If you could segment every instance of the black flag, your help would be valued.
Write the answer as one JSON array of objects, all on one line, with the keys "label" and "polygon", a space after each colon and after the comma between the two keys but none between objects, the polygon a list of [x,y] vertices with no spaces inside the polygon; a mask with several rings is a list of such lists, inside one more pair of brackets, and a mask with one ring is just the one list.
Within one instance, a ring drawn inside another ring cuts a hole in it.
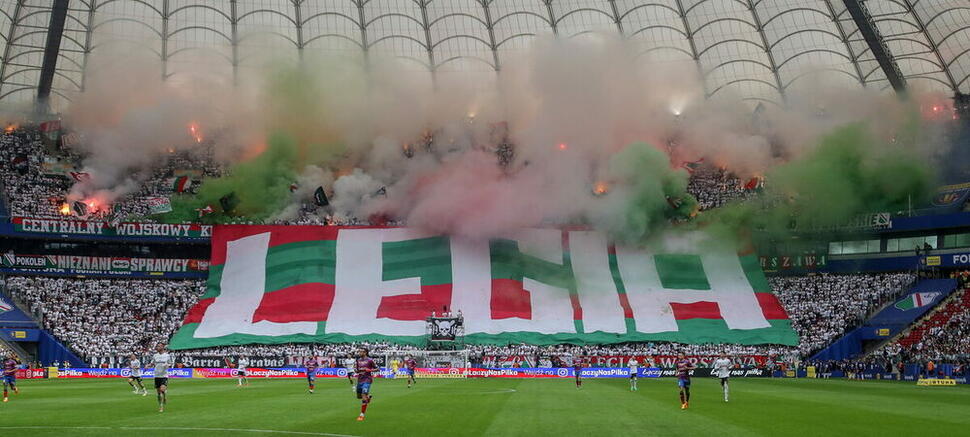
[{"label": "black flag", "polygon": [[325,192],[322,185],[315,190],[314,195],[314,201],[317,206],[325,206],[329,205],[329,201]]},{"label": "black flag", "polygon": [[219,201],[224,213],[229,213],[233,211],[238,204],[239,200],[234,191],[222,197]]},{"label": "black flag", "polygon": [[82,216],[82,217],[87,215],[87,205],[82,201],[75,201],[73,204],[73,209],[77,216]]}]

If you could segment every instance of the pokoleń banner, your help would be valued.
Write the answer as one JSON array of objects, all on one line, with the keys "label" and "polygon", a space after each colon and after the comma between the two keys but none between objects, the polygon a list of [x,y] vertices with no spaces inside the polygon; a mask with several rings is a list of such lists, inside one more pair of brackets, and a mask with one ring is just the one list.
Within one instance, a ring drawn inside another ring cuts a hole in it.
[{"label": "pokole\u0144 banner", "polygon": [[57,269],[76,271],[105,272],[201,272],[208,271],[209,262],[205,260],[187,259],[134,258],[126,257],[105,257],[62,255],[36,255],[7,253],[0,256],[0,261],[5,268],[46,270]]},{"label": "pokole\u0144 banner", "polygon": [[114,236],[147,237],[202,238],[210,238],[212,230],[212,225],[190,224],[134,223],[120,223],[116,225],[102,221],[87,221],[64,219],[53,219],[22,217],[13,217],[11,221],[16,232],[82,235]]},{"label": "pokole\u0144 banner", "polygon": [[426,339],[426,316],[445,307],[463,311],[465,342],[477,344],[584,344],[638,341],[669,341],[686,343],[797,344],[798,338],[753,255],[742,256],[692,236],[684,237],[677,252],[612,246],[601,232],[527,228],[500,240],[473,241],[450,238],[408,228],[355,228],[320,226],[216,226],[207,289],[170,342],[172,350],[257,343],[268,344],[319,342],[387,341],[421,345]]}]

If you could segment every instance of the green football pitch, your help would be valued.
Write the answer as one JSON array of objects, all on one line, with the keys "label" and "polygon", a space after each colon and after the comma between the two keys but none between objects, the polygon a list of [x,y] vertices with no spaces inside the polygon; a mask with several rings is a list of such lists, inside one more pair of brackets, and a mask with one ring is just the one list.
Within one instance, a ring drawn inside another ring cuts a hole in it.
[{"label": "green football pitch", "polygon": [[159,414],[153,392],[146,397],[133,395],[124,380],[49,380],[21,381],[21,393],[0,406],[0,435],[7,436],[195,436],[492,436],[521,435],[542,437],[627,435],[646,436],[757,436],[966,435],[970,429],[970,387],[918,387],[913,383],[870,381],[760,379],[736,379],[731,382],[731,403],[723,403],[716,379],[694,379],[690,409],[681,411],[674,378],[640,380],[640,391],[630,393],[626,379],[587,379],[580,390],[569,380],[476,379],[419,380],[416,387],[408,390],[402,380],[377,380],[373,388],[375,398],[363,423],[355,420],[360,407],[346,379],[319,379],[315,395],[307,393],[304,380],[253,379],[249,387],[237,388],[235,380],[172,380],[166,412]]}]

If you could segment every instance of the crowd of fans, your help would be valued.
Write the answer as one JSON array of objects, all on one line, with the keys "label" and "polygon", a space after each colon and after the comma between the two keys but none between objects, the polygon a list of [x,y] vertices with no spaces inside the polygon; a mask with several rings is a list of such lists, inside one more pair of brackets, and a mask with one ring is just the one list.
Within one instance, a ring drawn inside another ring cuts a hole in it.
[{"label": "crowd of fans", "polygon": [[[84,171],[82,157],[69,148],[54,147],[37,128],[25,125],[8,131],[0,136],[0,177],[8,213],[12,216],[47,218],[63,218],[67,216],[89,220],[131,220],[145,222],[152,222],[148,198],[170,196],[176,191],[171,181],[178,171],[194,172],[200,178],[204,176],[218,176],[222,170],[210,160],[211,149],[184,151],[172,151],[158,158],[163,164],[149,171],[129,173],[130,180],[123,185],[134,187],[124,193],[110,205],[86,205],[82,213],[74,208],[74,202],[81,199],[69,199],[71,188],[77,183],[91,177]],[[61,210],[66,203],[68,211]]]},{"label": "crowd of fans", "polygon": [[869,314],[872,310],[893,299],[901,292],[908,288],[916,279],[915,275],[908,273],[862,274],[822,274],[817,275],[769,278],[769,282],[790,317],[793,326],[800,336],[799,352],[803,355],[807,355],[820,349],[847,331],[859,325]]},{"label": "crowd of fans", "polygon": [[[43,322],[44,327],[85,358],[127,355],[133,352],[144,352],[169,338],[180,325],[186,312],[205,289],[203,281],[44,278],[14,276],[8,279],[7,286],[12,296],[26,303],[29,310]],[[904,273],[835,275],[826,274],[769,279],[801,339],[800,346],[760,345],[755,346],[714,344],[636,343],[615,345],[555,346],[512,345],[505,346],[470,345],[470,353],[480,355],[673,355],[681,351],[693,355],[796,355],[805,356],[825,346],[864,318],[880,302],[890,299],[910,284],[915,277]],[[254,345],[214,348],[190,351],[197,356],[255,355],[260,356],[305,356],[313,353],[338,356],[351,354],[356,346],[349,344],[313,345],[290,344],[286,345]],[[371,344],[377,354],[386,349],[408,350],[408,345]],[[952,334],[955,341],[964,333],[965,329]],[[965,322],[968,315],[958,320]]]},{"label": "crowd of fans", "polygon": [[723,169],[708,165],[701,165],[691,171],[687,192],[697,199],[699,210],[702,211],[717,208],[731,201],[744,199],[753,195],[760,186],[761,180],[744,181]]},{"label": "crowd of fans", "polygon": [[[91,176],[84,171],[83,158],[69,147],[54,147],[35,126],[24,125],[8,131],[0,137],[0,176],[10,215],[43,218],[69,218],[88,220],[155,222],[148,199],[158,197],[171,197],[183,191],[192,196],[204,177],[218,177],[227,171],[213,159],[212,147],[197,147],[186,150],[171,150],[160,155],[154,168],[130,173],[124,184],[127,188],[111,204],[90,206],[82,214],[73,208],[76,199],[68,199],[72,188],[77,183]],[[748,184],[722,169],[708,165],[692,168],[688,192],[698,199],[700,210],[712,209],[732,200],[746,198],[756,191]],[[233,224],[356,225],[401,225],[382,217],[346,217],[330,214],[310,202],[301,206],[294,217],[266,222],[239,217]],[[427,133],[418,140],[401,148],[403,157],[408,159],[423,153],[436,153],[454,146],[455,138],[448,141],[438,139],[438,134]],[[498,166],[509,168],[515,158],[515,146],[504,135],[497,135],[495,147],[475,146],[496,154]],[[176,189],[174,182],[179,175],[190,175],[188,185]]]},{"label": "crowd of fans", "polygon": [[155,344],[165,343],[180,325],[189,307],[195,303],[204,290],[204,280],[150,280],[53,278],[12,276],[7,278],[6,286],[11,296],[25,304],[29,312],[42,322],[43,327],[83,358],[149,351]]}]

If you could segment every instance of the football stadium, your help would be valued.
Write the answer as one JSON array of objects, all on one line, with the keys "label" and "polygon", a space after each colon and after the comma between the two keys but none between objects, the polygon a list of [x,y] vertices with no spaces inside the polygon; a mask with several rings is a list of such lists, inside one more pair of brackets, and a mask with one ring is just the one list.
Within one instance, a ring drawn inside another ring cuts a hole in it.
[{"label": "football stadium", "polygon": [[965,435],[970,424],[970,7],[966,0],[0,0],[0,367],[3,387],[0,426],[2,436],[774,436]]}]

